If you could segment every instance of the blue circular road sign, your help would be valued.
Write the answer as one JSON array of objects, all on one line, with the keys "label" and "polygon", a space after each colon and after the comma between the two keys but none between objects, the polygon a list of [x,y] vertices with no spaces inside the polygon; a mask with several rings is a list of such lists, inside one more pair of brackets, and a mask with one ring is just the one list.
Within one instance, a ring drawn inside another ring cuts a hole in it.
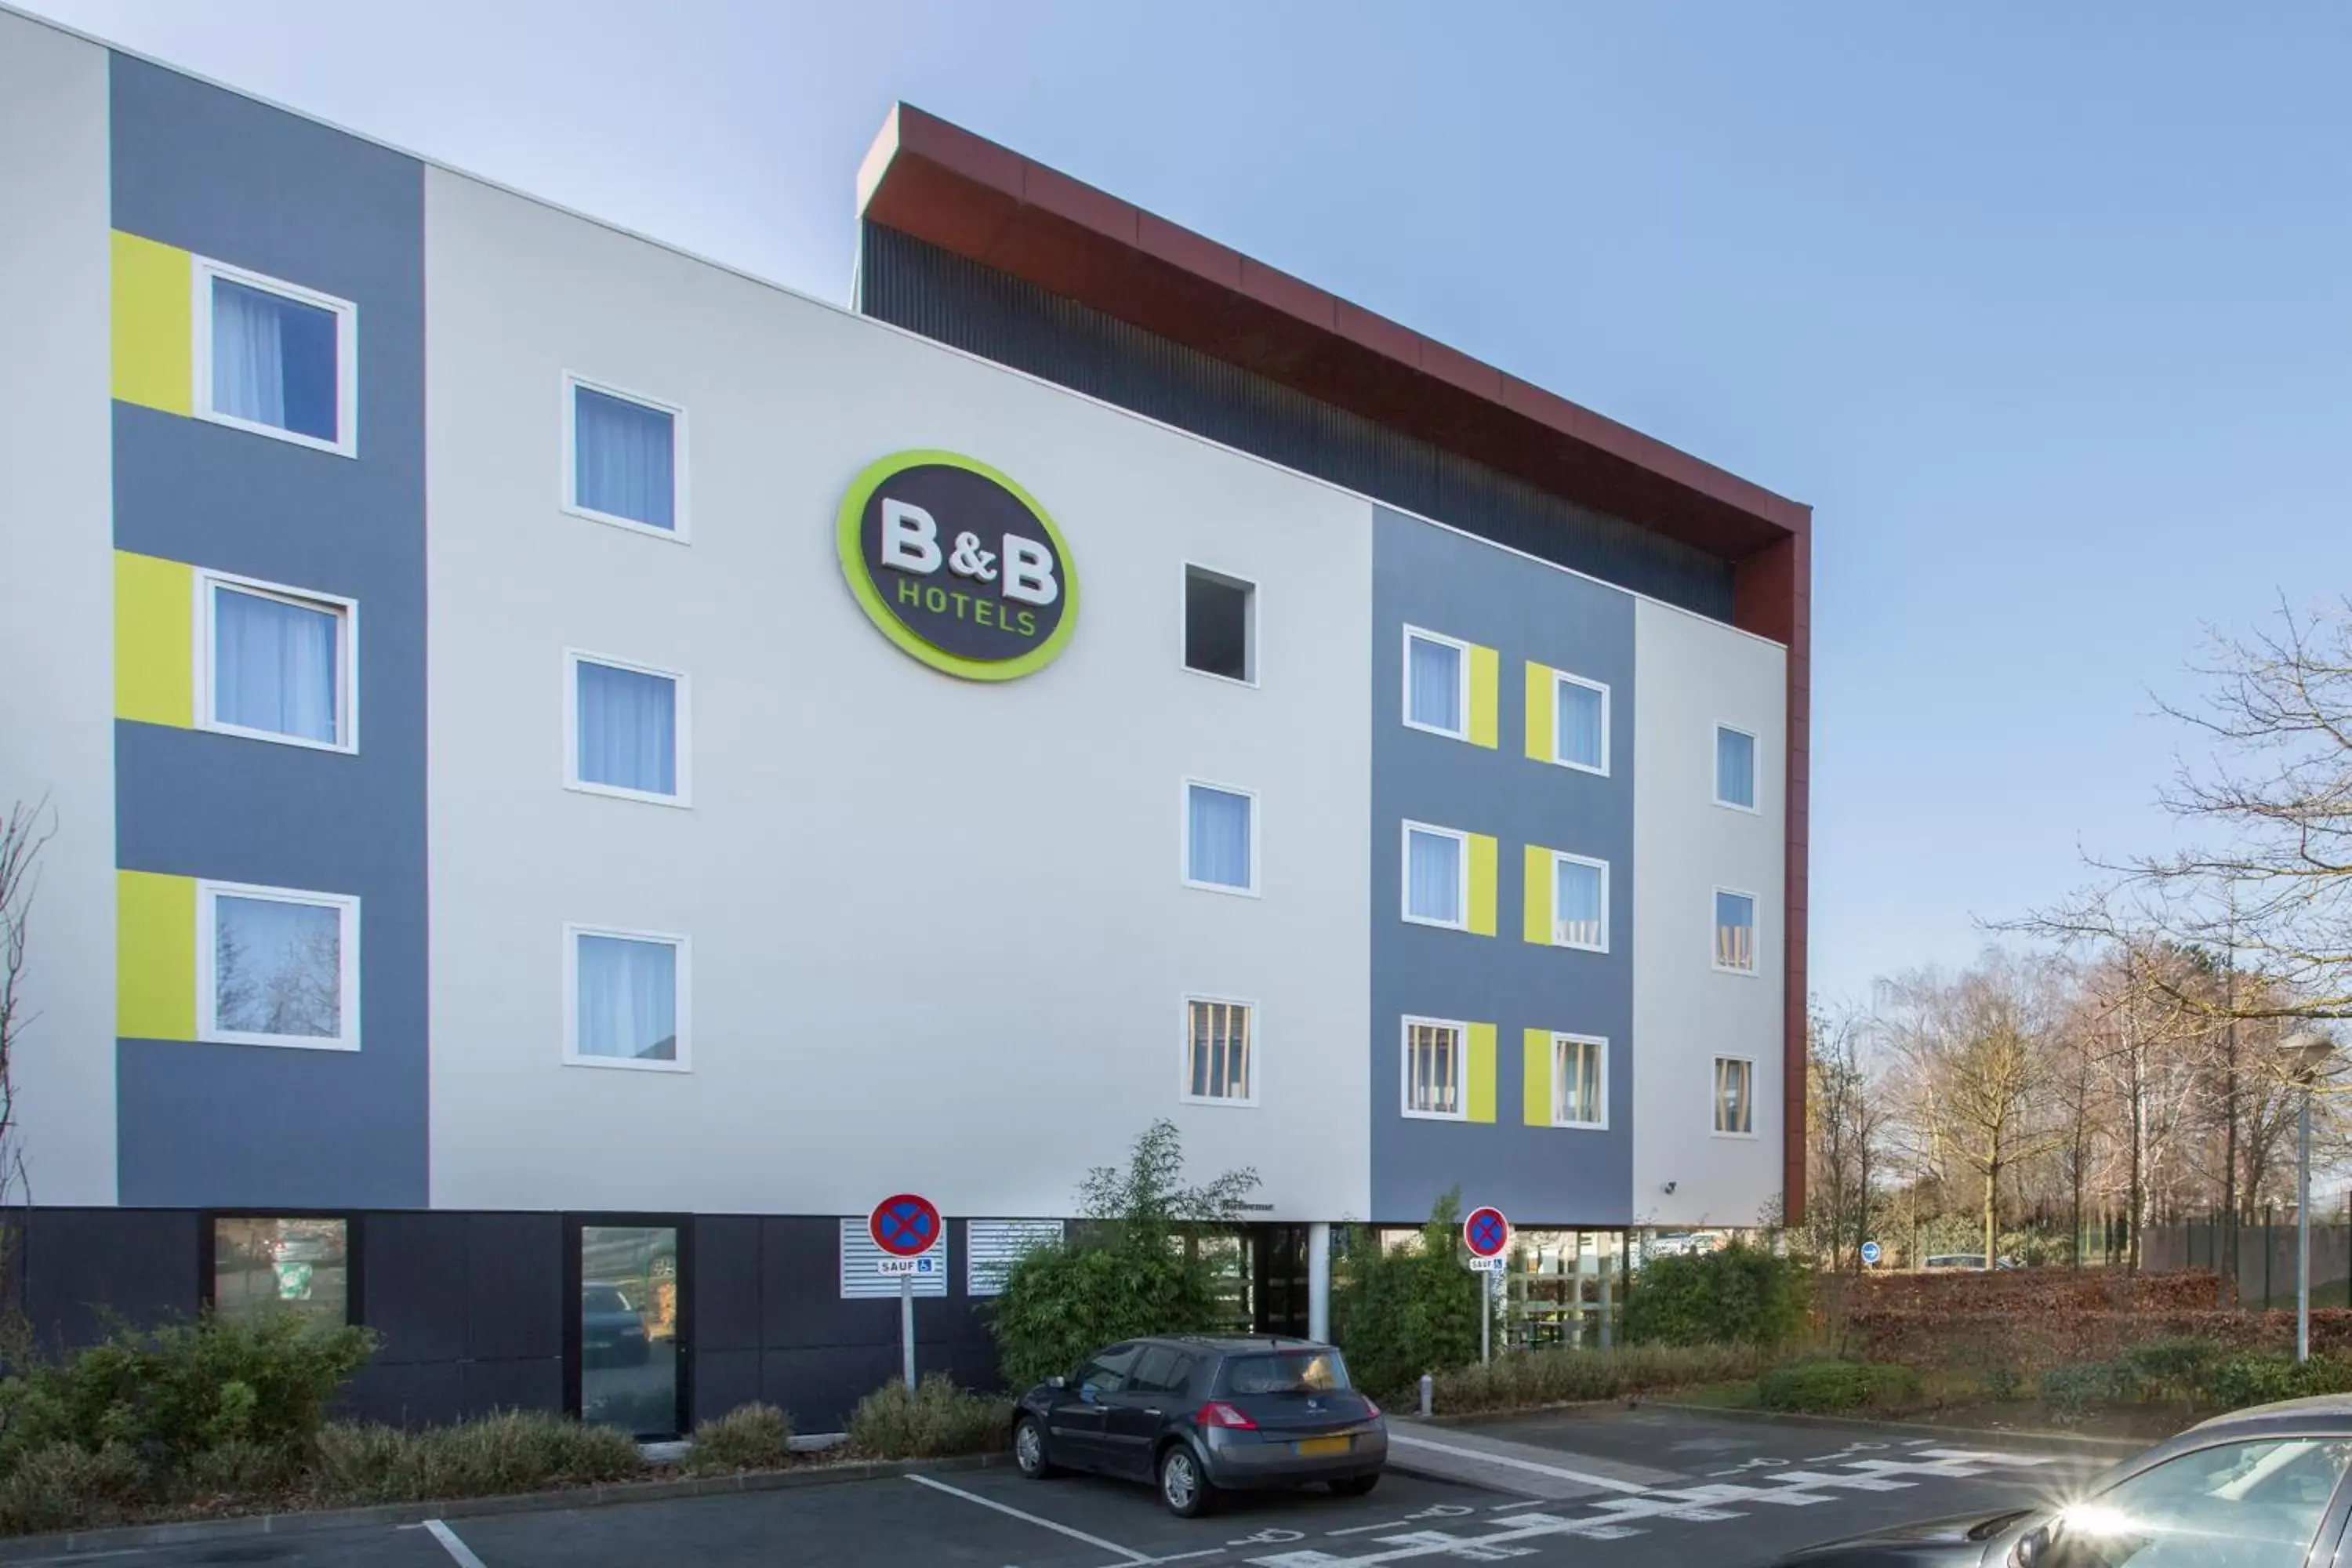
[{"label": "blue circular road sign", "polygon": [[1880,1244],[1874,1240],[1868,1240],[1864,1243],[1860,1250],[1861,1259],[1865,1266],[1874,1267],[1880,1262],[1883,1253]]}]

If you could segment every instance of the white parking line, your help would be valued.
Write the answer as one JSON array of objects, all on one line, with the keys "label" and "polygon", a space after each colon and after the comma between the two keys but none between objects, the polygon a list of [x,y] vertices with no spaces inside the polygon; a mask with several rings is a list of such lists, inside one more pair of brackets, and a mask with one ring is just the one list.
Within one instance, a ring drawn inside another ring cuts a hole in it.
[{"label": "white parking line", "polygon": [[[1026,1512],[923,1475],[909,1475],[906,1479],[919,1485],[957,1497],[968,1501],[1108,1552],[1133,1564],[1147,1564],[1155,1562],[1153,1558],[1048,1519]],[[483,1568],[479,1562],[474,1562],[469,1568]]]},{"label": "white parking line", "polygon": [[1391,1445],[1435,1451],[1459,1459],[1540,1474],[1603,1489],[1631,1494],[1640,1494],[1654,1489],[1643,1485],[1474,1448],[1441,1443],[1391,1430],[1388,1438]]},{"label": "white parking line", "polygon": [[423,1521],[423,1527],[461,1568],[486,1568],[481,1559],[440,1519]]}]

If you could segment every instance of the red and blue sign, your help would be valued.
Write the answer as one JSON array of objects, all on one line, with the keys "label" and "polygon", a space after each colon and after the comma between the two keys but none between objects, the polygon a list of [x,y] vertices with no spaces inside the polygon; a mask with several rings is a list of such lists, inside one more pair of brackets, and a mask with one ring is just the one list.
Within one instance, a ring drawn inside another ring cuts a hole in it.
[{"label": "red and blue sign", "polygon": [[924,1197],[903,1193],[886,1199],[874,1209],[869,1218],[870,1234],[877,1246],[893,1257],[913,1257],[929,1250],[941,1237],[942,1221],[936,1206]]},{"label": "red and blue sign", "polygon": [[1463,1232],[1465,1244],[1474,1257],[1484,1258],[1499,1256],[1507,1247],[1511,1234],[1507,1220],[1500,1211],[1491,1206],[1483,1206],[1473,1211],[1465,1219]]}]

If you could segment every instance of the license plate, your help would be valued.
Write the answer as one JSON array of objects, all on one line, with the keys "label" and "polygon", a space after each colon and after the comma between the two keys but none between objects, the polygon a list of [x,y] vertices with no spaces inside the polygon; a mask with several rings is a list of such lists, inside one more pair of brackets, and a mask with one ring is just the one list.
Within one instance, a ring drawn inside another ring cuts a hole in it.
[{"label": "license plate", "polygon": [[1351,1440],[1348,1436],[1301,1439],[1295,1444],[1296,1453],[1301,1457],[1342,1454],[1349,1451]]}]

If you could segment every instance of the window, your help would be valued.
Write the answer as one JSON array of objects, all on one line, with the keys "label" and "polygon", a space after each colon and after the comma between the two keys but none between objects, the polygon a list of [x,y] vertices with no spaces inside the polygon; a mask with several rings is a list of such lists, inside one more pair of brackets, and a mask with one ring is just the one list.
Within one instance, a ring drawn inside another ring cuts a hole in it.
[{"label": "window", "polygon": [[683,675],[577,652],[568,652],[567,752],[570,765],[569,787],[678,806],[688,804],[686,770],[687,680]]},{"label": "window", "polygon": [[1605,1129],[1607,1125],[1606,1084],[1606,1039],[1562,1034],[1554,1036],[1553,1068],[1553,1122],[1554,1126]]},{"label": "window", "polygon": [[1716,929],[1714,967],[1721,971],[1751,974],[1757,973],[1756,931],[1756,900],[1754,895],[1719,888],[1715,890],[1715,921]]},{"label": "window", "polygon": [[199,418],[349,456],[356,456],[356,308],[352,302],[199,258],[194,267],[194,368],[192,410]]},{"label": "window", "polygon": [[681,936],[567,927],[568,1015],[566,1061],[575,1064],[682,1071],[688,1067],[687,942]]},{"label": "window", "polygon": [[1184,880],[1191,886],[1223,892],[1253,894],[1256,891],[1256,850],[1254,826],[1255,797],[1251,791],[1187,780],[1184,833]]},{"label": "window", "polygon": [[1255,683],[1255,589],[1253,584],[1189,563],[1185,568],[1184,635],[1184,664],[1189,669],[1244,683]]},{"label": "window", "polygon": [[1407,1117],[1465,1120],[1465,1043],[1467,1026],[1458,1022],[1408,1018],[1403,1023],[1403,1112]]},{"label": "window", "polygon": [[2061,1547],[2045,1560],[2055,1564],[2096,1563],[2105,1568],[2153,1568],[2173,1563],[2223,1562],[2234,1568],[2302,1568],[2352,1455],[2352,1443],[2335,1438],[2290,1436],[2219,1444],[2164,1460],[2063,1511]]},{"label": "window", "polygon": [[686,531],[680,478],[684,466],[685,414],[682,409],[568,376],[564,381],[566,451],[564,507],[573,514],[684,541]]},{"label": "window", "polygon": [[198,893],[199,1008],[199,1038],[226,1043],[356,1050],[360,1044],[358,983],[359,900],[339,895],[199,881]]},{"label": "window", "polygon": [[1130,1343],[1110,1347],[1081,1367],[1071,1381],[1076,1388],[1100,1394],[1118,1394],[1126,1387],[1129,1375],[1139,1356],[1139,1347]]},{"label": "window", "polygon": [[1723,724],[1716,725],[1716,804],[1750,812],[1757,810],[1756,740],[1752,734]]},{"label": "window", "polygon": [[1714,1063],[1714,1093],[1713,1131],[1720,1135],[1752,1136],[1754,1132],[1753,1115],[1754,1063],[1749,1059],[1717,1057]]},{"label": "window", "polygon": [[212,1296],[213,1310],[225,1320],[242,1321],[287,1312],[326,1326],[341,1326],[350,1321],[350,1237],[346,1220],[328,1217],[220,1217],[214,1221]]},{"label": "window", "polygon": [[355,605],[348,599],[309,595],[255,581],[214,574],[200,574],[202,659],[197,710],[203,728],[249,737],[345,752],[356,750],[356,684],[353,667]]},{"label": "window", "polygon": [[1609,946],[1609,868],[1606,862],[1562,853],[1554,854],[1554,945],[1606,952]]},{"label": "window", "polygon": [[1155,1345],[1144,1348],[1127,1381],[1124,1391],[1129,1394],[1182,1394],[1189,1389],[1195,1358],[1171,1348]]},{"label": "window", "polygon": [[1466,834],[1407,821],[1403,829],[1404,859],[1402,918],[1409,922],[1466,930],[1468,898],[1468,860]]},{"label": "window", "polygon": [[1184,1098],[1189,1100],[1236,1104],[1255,1104],[1252,1032],[1254,1008],[1246,1003],[1208,999],[1188,999]]},{"label": "window", "polygon": [[1455,738],[1466,739],[1469,705],[1469,668],[1468,644],[1409,626],[1405,632],[1404,722],[1409,726]]},{"label": "window", "polygon": [[613,1426],[638,1438],[664,1438],[680,1431],[680,1326],[686,1316],[680,1296],[679,1231],[673,1226],[606,1226],[582,1224],[578,1229],[580,1416],[583,1422]]},{"label": "window", "polygon": [[1554,760],[1562,765],[1605,775],[1609,771],[1609,687],[1563,672],[1555,672]]}]

